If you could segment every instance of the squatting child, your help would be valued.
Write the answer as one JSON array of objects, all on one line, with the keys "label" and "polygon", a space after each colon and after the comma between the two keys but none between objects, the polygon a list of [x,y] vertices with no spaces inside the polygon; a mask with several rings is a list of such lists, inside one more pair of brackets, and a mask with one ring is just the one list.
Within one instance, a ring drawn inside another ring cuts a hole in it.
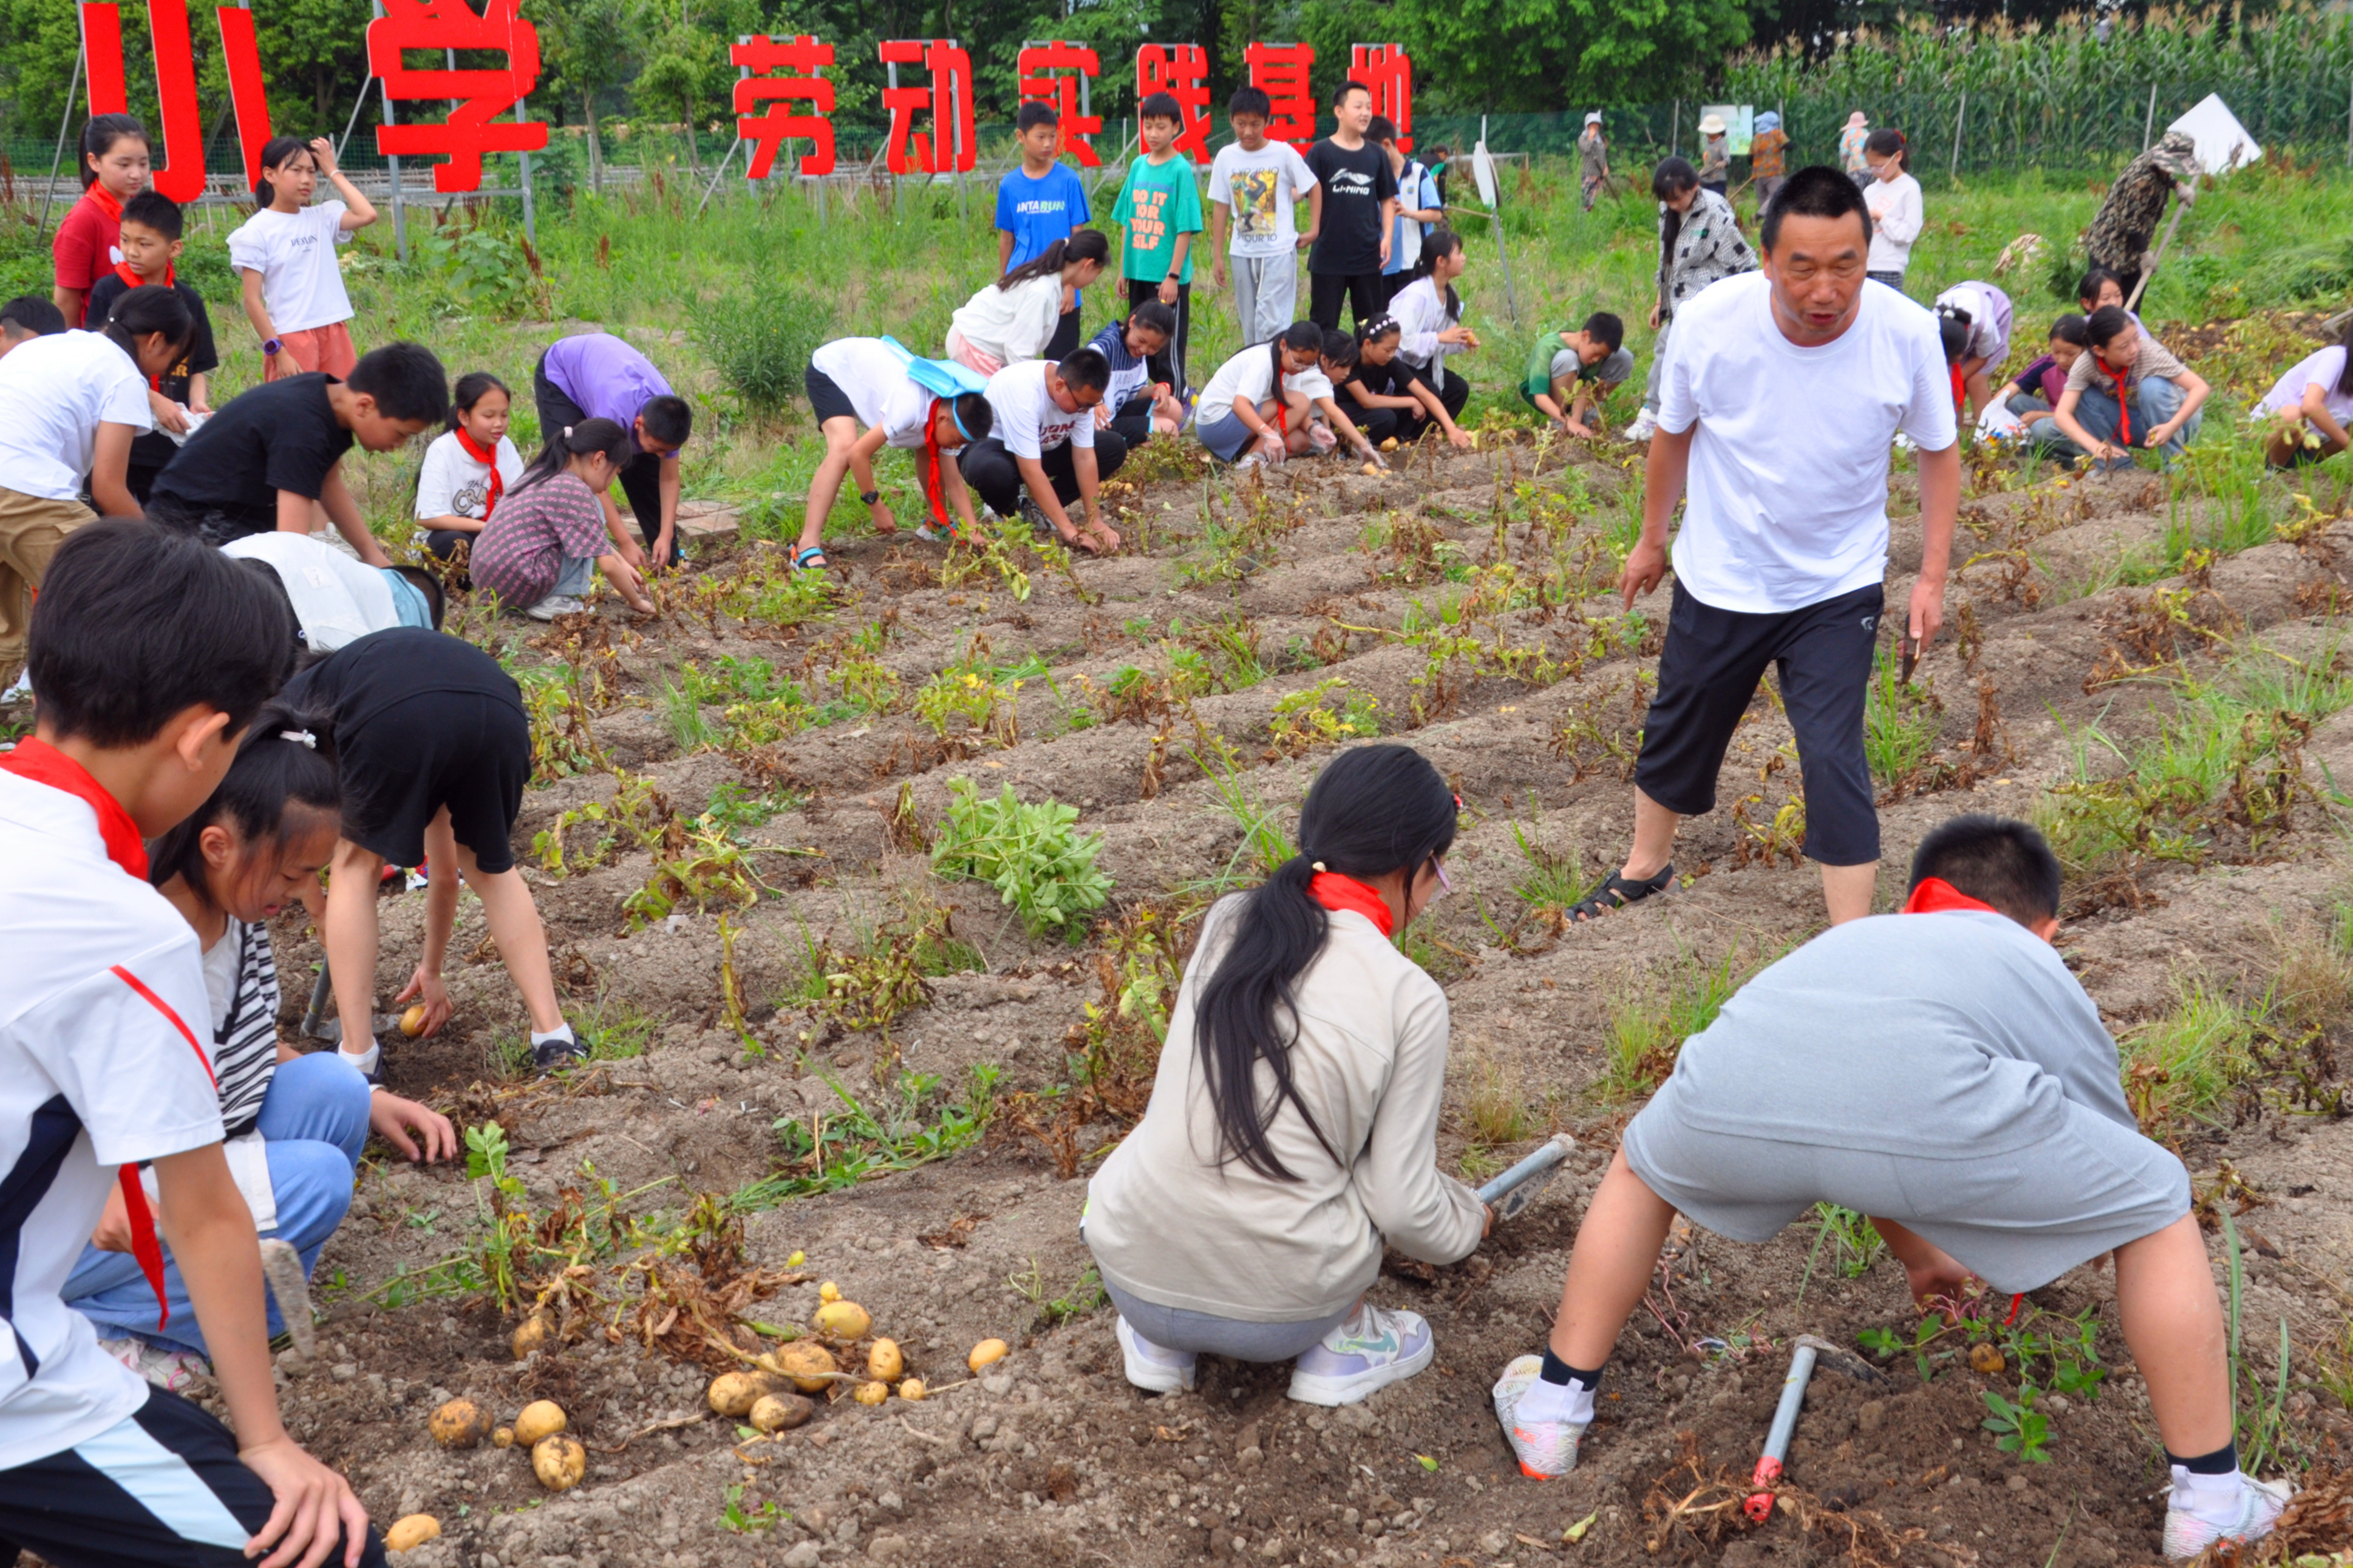
[{"label": "squatting child", "polygon": [[174,436],[185,437],[191,427],[190,416],[209,416],[208,377],[219,363],[208,312],[198,291],[176,277],[175,265],[184,248],[184,216],[177,203],[151,189],[138,193],[124,203],[119,231],[122,261],[92,287],[88,299],[89,320],[103,324],[115,301],[130,289],[153,286],[174,290],[192,321],[192,334],[183,357],[152,382],[149,395],[155,428],[133,439],[128,467],[128,488],[142,506],[150,497],[155,478],[178,450]]},{"label": "squatting child", "polygon": [[1623,322],[1612,313],[1591,312],[1579,326],[1540,333],[1531,350],[1518,391],[1525,402],[1546,417],[1565,435],[1590,439],[1602,434],[1597,414],[1602,398],[1631,378],[1633,356],[1623,345]]},{"label": "squatting child", "polygon": [[545,447],[480,532],[470,561],[476,586],[497,595],[505,605],[543,622],[583,611],[591,572],[599,570],[633,611],[650,615],[654,607],[637,572],[612,549],[600,500],[628,457],[628,434],[610,420],[593,418],[549,433]]},{"label": "squatting child", "polygon": [[[1100,484],[1117,471],[1126,456],[1126,444],[1115,430],[1098,428],[1093,412],[1110,385],[1110,365],[1100,352],[1083,346],[1061,361],[1037,360],[1008,366],[990,379],[986,392],[994,414],[991,435],[968,446],[958,458],[964,479],[999,517],[1020,515],[1036,527],[1050,528],[1062,543],[1102,555],[1117,551],[1123,540],[1102,515]],[[1073,522],[1068,510],[1075,501],[1082,511],[1083,524]]]},{"label": "squatting child", "polygon": [[427,446],[419,476],[414,510],[426,549],[439,561],[451,560],[459,545],[478,537],[501,499],[522,477],[525,462],[508,434],[512,416],[512,393],[503,382],[490,372],[479,371],[461,376],[455,384],[446,431]]}]

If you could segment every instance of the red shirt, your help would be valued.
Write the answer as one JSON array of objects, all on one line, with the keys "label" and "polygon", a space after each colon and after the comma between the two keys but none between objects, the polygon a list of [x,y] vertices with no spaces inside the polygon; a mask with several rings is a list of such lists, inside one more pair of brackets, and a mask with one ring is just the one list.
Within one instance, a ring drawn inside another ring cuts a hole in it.
[{"label": "red shirt", "polygon": [[[76,203],[60,223],[53,241],[56,282],[60,289],[81,291],[85,296],[99,279],[110,275],[121,260],[119,219],[110,216],[100,205],[86,195]],[[79,319],[69,319],[67,325],[71,329],[84,324]]]}]

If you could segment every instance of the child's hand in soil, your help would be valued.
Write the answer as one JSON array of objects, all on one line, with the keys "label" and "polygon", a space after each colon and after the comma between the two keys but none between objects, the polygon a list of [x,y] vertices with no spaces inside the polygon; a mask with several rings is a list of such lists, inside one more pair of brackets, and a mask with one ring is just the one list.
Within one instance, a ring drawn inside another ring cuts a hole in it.
[{"label": "child's hand in soil", "polygon": [[878,499],[871,512],[871,520],[877,532],[885,535],[895,534],[899,530],[894,512],[886,500]]},{"label": "child's hand in soil", "polygon": [[1951,1301],[1963,1299],[1973,1278],[1967,1268],[1940,1249],[1930,1248],[1931,1255],[1905,1264],[1907,1283],[1916,1304],[1925,1310],[1938,1300]]},{"label": "child's hand in soil", "polygon": [[1448,438],[1451,444],[1459,450],[1470,450],[1473,444],[1471,435],[1458,427],[1450,433]]},{"label": "child's hand in soil", "polygon": [[367,1513],[343,1476],[313,1458],[282,1433],[274,1438],[239,1451],[238,1459],[264,1481],[275,1498],[269,1520],[245,1546],[249,1556],[275,1544],[279,1548],[261,1561],[260,1568],[321,1568],[341,1536],[346,1546],[342,1558],[347,1568],[354,1568],[367,1542]]},{"label": "child's hand in soil", "polygon": [[435,1162],[453,1157],[458,1151],[458,1138],[450,1120],[421,1104],[385,1091],[371,1094],[369,1122],[371,1130],[413,1163],[421,1159]]},{"label": "child's hand in soil", "polygon": [[452,1008],[444,980],[420,965],[407,984],[395,998],[395,1005],[398,1006],[414,1001],[421,1003],[426,1008],[426,1018],[418,1037],[427,1037],[436,1033],[451,1016]]}]

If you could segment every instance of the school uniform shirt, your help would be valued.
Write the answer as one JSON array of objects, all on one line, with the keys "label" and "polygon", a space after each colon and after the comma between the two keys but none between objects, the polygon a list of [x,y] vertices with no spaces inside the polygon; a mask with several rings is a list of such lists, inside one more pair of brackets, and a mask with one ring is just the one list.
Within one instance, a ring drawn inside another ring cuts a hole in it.
[{"label": "school uniform shirt", "polygon": [[2059,368],[2056,358],[2046,353],[2030,363],[2015,379],[2023,391],[2031,395],[2039,395],[2054,409],[2066,385],[2066,372]]},{"label": "school uniform shirt", "polygon": [[2324,405],[2341,426],[2353,425],[2353,395],[2337,390],[2346,367],[2347,349],[2340,344],[2319,350],[2284,373],[2262,400],[2261,408],[2273,413],[2300,409],[2307,387],[2317,384],[2322,389]]},{"label": "school uniform shirt", "polygon": [[[189,402],[193,377],[216,372],[219,363],[209,317],[201,296],[184,280],[175,279],[172,287],[191,315],[193,330],[187,353],[156,381],[153,389],[172,402],[186,406]],[[160,428],[133,439],[129,463],[131,469],[151,472],[161,469],[176,452],[179,444]],[[116,301],[132,287],[112,270],[90,290],[87,320],[102,325]]]},{"label": "school uniform shirt", "polygon": [[671,386],[647,356],[618,337],[607,333],[583,333],[559,339],[545,351],[541,367],[551,383],[589,417],[611,419],[628,434],[631,456],[641,454],[635,434],[635,422],[646,404],[657,396],[674,395]]},{"label": "school uniform shirt", "polygon": [[477,587],[494,591],[509,607],[523,608],[540,602],[551,594],[566,560],[596,558],[611,551],[603,510],[595,492],[575,474],[564,471],[504,498],[480,532],[470,555],[470,572]]},{"label": "school uniform shirt", "polygon": [[371,567],[345,551],[310,536],[273,530],[234,539],[220,548],[226,556],[259,561],[271,568],[287,594],[306,647],[317,653],[331,652],[372,632],[403,625],[385,569]]},{"label": "school uniform shirt", "polygon": [[1459,323],[1459,315],[1450,314],[1441,287],[1426,275],[1407,285],[1389,301],[1389,314],[1400,324],[1400,338],[1397,358],[1427,374],[1434,384],[1442,381],[1448,347],[1439,342],[1439,333]]},{"label": "school uniform shirt", "polygon": [[[94,185],[87,189],[62,218],[52,243],[56,283],[62,288],[88,292],[124,259],[120,246],[121,201]],[[69,321],[68,326],[79,326],[82,322]]]},{"label": "school uniform shirt", "polygon": [[1691,448],[1685,513],[1671,557],[1678,584],[1702,603],[1723,611],[1779,615],[1883,581],[1889,531],[1885,507],[1891,442],[1900,429],[1926,452],[1952,447],[1957,435],[1948,375],[1935,318],[1893,289],[1863,288],[1854,322],[1831,344],[1804,349],[1789,342],[1774,321],[1766,277],[1753,272],[1721,281],[1685,305],[1668,341],[1657,418],[1661,429],[1675,435],[1698,426]]},{"label": "school uniform shirt", "polygon": [[1223,363],[1200,395],[1197,406],[1197,423],[1207,423],[1229,416],[1232,404],[1247,401],[1254,409],[1271,396],[1274,380],[1274,348],[1261,342],[1240,350]]},{"label": "school uniform shirt", "polygon": [[[2063,390],[2080,392],[2094,388],[2112,396],[2116,394],[2118,370],[2122,372],[2127,395],[2137,395],[2139,382],[2152,376],[2176,381],[2188,373],[2183,363],[2143,328],[2137,333],[2131,364],[2114,368],[2105,365],[2096,353],[2088,351],[2080,355],[2069,371]],[[5,370],[7,361],[0,360],[0,373]]]},{"label": "school uniform shirt", "polygon": [[[335,465],[353,443],[353,434],[338,423],[327,389],[338,380],[323,373],[305,373],[263,384],[231,399],[191,436],[154,481],[151,504],[161,502],[193,515],[216,513],[248,533],[275,531],[280,489],[316,501]],[[2,374],[22,348],[0,361]]]},{"label": "school uniform shirt", "polygon": [[952,316],[952,325],[972,349],[1008,366],[1039,358],[1058,328],[1061,313],[1061,285],[1059,276],[1051,273],[1018,283],[1008,290],[991,283],[976,292]]},{"label": "school uniform shirt", "polygon": [[[1740,234],[1735,214],[1724,197],[1703,187],[1695,192],[1691,207],[1683,215],[1672,256],[1662,257],[1661,297],[1666,316],[1672,319],[1686,302],[1721,279],[1754,271],[1757,266],[1756,255]],[[1662,202],[1659,207],[1662,252],[1669,210]]]},{"label": "school uniform shirt", "polygon": [[1902,272],[1907,268],[1910,250],[1925,226],[1925,213],[1920,184],[1912,175],[1900,174],[1891,180],[1873,179],[1862,194],[1873,225],[1867,257],[1867,270]]},{"label": "school uniform shirt", "polygon": [[1220,1136],[1204,1082],[1195,1026],[1201,987],[1232,944],[1240,895],[1214,906],[1179,990],[1145,1115],[1090,1182],[1082,1233],[1106,1280],[1151,1303],[1249,1321],[1299,1323],[1345,1311],[1377,1275],[1385,1244],[1420,1260],[1444,1264],[1469,1255],[1480,1240],[1485,1213],[1471,1188],[1439,1172],[1435,1149],[1451,1022],[1444,991],[1357,911],[1330,912],[1325,944],[1293,984],[1296,1036],[1289,1050],[1295,1087],[1314,1115],[1314,1128],[1290,1100],[1275,1101],[1269,1068],[1259,1068],[1260,1101],[1277,1105],[1265,1131],[1273,1153],[1299,1180],[1270,1180],[1239,1162],[1218,1163]]},{"label": "school uniform shirt", "polygon": [[830,378],[849,399],[862,426],[884,430],[888,447],[912,450],[923,447],[936,395],[910,377],[905,362],[878,338],[848,338],[827,342],[811,354],[810,366]]},{"label": "school uniform shirt", "polygon": [[[429,444],[422,464],[414,514],[420,521],[450,515],[480,521],[487,512],[492,464],[480,461],[466,450],[456,431],[447,431]],[[525,464],[512,441],[502,435],[492,453],[502,490],[511,489],[522,479]]]},{"label": "school uniform shirt", "polygon": [[354,313],[342,279],[334,247],[351,243],[352,235],[340,226],[348,207],[341,200],[332,200],[289,214],[263,207],[229,237],[230,263],[235,270],[260,272],[263,281],[263,299],[273,326],[280,334],[312,330],[348,321]]},{"label": "school uniform shirt", "polygon": [[1219,150],[1213,159],[1208,184],[1211,201],[1229,207],[1233,225],[1229,245],[1230,255],[1254,257],[1289,255],[1296,251],[1295,204],[1305,199],[1318,182],[1303,157],[1288,143],[1271,141],[1254,153],[1232,143]]},{"label": "school uniform shirt", "polygon": [[0,951],[9,954],[9,984],[0,1004],[0,1186],[11,1194],[0,1225],[0,1251],[11,1263],[0,1298],[9,1352],[0,1358],[0,1469],[13,1468],[87,1442],[136,1413],[152,1393],[145,1382],[100,1350],[94,1326],[58,1298],[117,1183],[116,1168],[220,1143],[224,1126],[203,1028],[209,1013],[196,933],[144,879],[145,855],[130,817],[82,773],[107,816],[76,795],[0,770]]},{"label": "school uniform shirt", "polygon": [[102,333],[71,331],[27,340],[0,361],[0,488],[41,500],[69,500],[79,498],[92,465],[96,430],[100,423],[126,425],[143,434],[153,427],[147,382],[127,353]]},{"label": "school uniform shirt", "polygon": [[1382,204],[1398,195],[1398,183],[1385,152],[1369,142],[1351,152],[1327,138],[1314,143],[1304,159],[1311,175],[1326,188],[1321,226],[1309,256],[1309,270],[1328,276],[1377,275],[1381,269],[1379,248],[1383,226]]},{"label": "school uniform shirt", "polygon": [[994,226],[1013,235],[1013,246],[1008,264],[1008,271],[1043,254],[1055,241],[1067,239],[1075,229],[1089,223],[1092,215],[1084,184],[1071,169],[1058,160],[1042,177],[1033,178],[1018,166],[999,179]]},{"label": "school uniform shirt", "polygon": [[1181,156],[1173,156],[1159,165],[1141,157],[1132,163],[1112,216],[1123,227],[1122,276],[1127,279],[1155,283],[1167,280],[1174,270],[1179,286],[1191,284],[1195,261],[1189,247],[1182,269],[1172,268],[1176,238],[1181,234],[1198,234],[1205,221],[1190,161]]},{"label": "school uniform shirt", "polygon": [[2012,303],[2006,291],[1989,283],[1974,280],[1956,284],[1936,296],[1935,307],[1951,307],[1967,313],[1970,319],[1964,357],[1985,359],[1989,367],[1998,367],[2008,355],[2012,322]]},{"label": "school uniform shirt", "polygon": [[266,925],[228,918],[224,934],[203,956],[220,1106],[227,1136],[233,1140],[253,1131],[277,1066],[280,988],[272,943]]},{"label": "school uniform shirt", "polygon": [[1066,413],[1047,392],[1045,377],[1050,362],[1032,361],[1006,367],[990,380],[985,392],[994,413],[992,434],[1013,457],[1036,459],[1065,444],[1091,450],[1094,444],[1094,413],[1090,407]]},{"label": "school uniform shirt", "polygon": [[1147,360],[1128,351],[1123,323],[1113,321],[1099,331],[1088,345],[1103,353],[1112,370],[1102,405],[1115,414],[1147,386],[1150,378]]}]

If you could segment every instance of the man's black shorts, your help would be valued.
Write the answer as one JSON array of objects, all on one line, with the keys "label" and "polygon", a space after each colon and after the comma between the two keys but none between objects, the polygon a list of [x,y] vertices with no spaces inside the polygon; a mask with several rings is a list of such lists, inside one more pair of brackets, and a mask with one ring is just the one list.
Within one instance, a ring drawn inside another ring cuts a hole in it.
[{"label": "man's black shorts", "polygon": [[1778,666],[1779,691],[1798,746],[1806,806],[1805,856],[1829,866],[1858,865],[1877,859],[1881,850],[1873,785],[1864,748],[1864,713],[1883,601],[1883,588],[1874,584],[1787,613],[1750,614],[1716,609],[1697,600],[1676,583],[1655,696],[1649,709],[1634,781],[1644,795],[1679,816],[1704,816],[1715,805],[1716,782],[1729,742],[1768,664]]}]

